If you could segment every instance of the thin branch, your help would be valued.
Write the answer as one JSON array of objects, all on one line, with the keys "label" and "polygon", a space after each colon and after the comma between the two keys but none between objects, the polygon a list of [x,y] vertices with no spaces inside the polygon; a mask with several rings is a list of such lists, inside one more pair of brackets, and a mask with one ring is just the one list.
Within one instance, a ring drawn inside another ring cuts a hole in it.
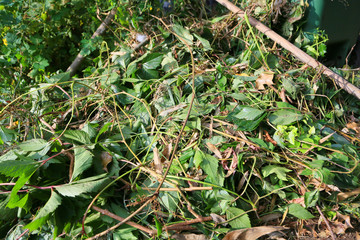
[{"label": "thin branch", "polygon": [[[121,222],[124,221],[124,218],[121,217],[112,213],[105,209],[102,209],[94,205],[93,204],[92,209],[93,209],[103,214]],[[134,222],[130,221],[126,222],[127,225],[134,227],[140,230],[149,234],[149,235],[153,235],[154,231],[154,230],[147,228]]]},{"label": "thin branch", "polygon": [[250,24],[271,39],[293,54],[297,58],[306,64],[310,66],[315,69],[322,70],[324,74],[332,79],[338,86],[346,91],[350,94],[360,99],[360,89],[355,86],[349,82],[339,75],[334,72],[324,65],[313,58],[297,47],[268,27],[262,23],[251,16],[247,16],[245,12],[227,0],[215,0],[224,6],[229,10],[234,13],[238,16],[243,19],[246,17],[248,18]]}]

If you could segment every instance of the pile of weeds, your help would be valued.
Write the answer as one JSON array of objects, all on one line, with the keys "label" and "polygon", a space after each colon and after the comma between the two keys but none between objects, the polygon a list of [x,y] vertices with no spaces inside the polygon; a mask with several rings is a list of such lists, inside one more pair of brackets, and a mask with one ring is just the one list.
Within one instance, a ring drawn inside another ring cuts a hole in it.
[{"label": "pile of weeds", "polygon": [[[88,59],[93,57],[93,63],[72,79],[68,73],[53,73],[4,103],[0,112],[1,119],[0,134],[2,144],[0,162],[0,235],[10,240],[25,237],[48,239],[60,236],[67,239],[105,236],[116,239],[134,239],[194,237],[191,233],[219,240],[234,230],[252,228],[253,237],[283,229],[288,239],[300,236],[321,237],[344,233],[359,221],[359,102],[337,87],[319,72],[296,60],[292,56],[251,27],[248,22],[228,13],[219,5],[213,7],[192,5],[187,1],[176,2],[172,13],[164,12],[159,4],[143,0],[142,4],[122,4],[109,34],[113,34],[113,43],[102,42]],[[306,6],[296,5],[277,6],[260,2],[248,5],[241,3],[248,13],[268,24],[287,31],[289,39],[298,39],[306,36],[300,31],[295,31],[301,22]],[[320,36],[302,47],[316,57],[325,53],[324,36]],[[353,82],[358,81],[356,70],[336,70]],[[201,13],[187,12],[195,7]],[[148,41],[138,48],[139,41]]]}]

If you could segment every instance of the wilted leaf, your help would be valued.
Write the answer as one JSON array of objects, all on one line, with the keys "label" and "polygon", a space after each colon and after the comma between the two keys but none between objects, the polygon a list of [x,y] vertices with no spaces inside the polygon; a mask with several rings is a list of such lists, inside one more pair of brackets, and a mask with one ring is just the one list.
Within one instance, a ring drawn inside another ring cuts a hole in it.
[{"label": "wilted leaf", "polygon": [[353,196],[358,195],[360,194],[360,188],[359,188],[352,190],[353,191],[339,193],[337,196],[337,200],[340,201],[342,201],[348,198]]},{"label": "wilted leaf", "polygon": [[174,32],[177,34],[180,40],[181,41],[191,46],[193,43],[193,37],[188,30],[179,25],[175,24],[173,27]]},{"label": "wilted leaf", "polygon": [[111,154],[105,151],[102,151],[100,155],[101,165],[103,166],[103,170],[107,172],[108,172],[107,165],[108,167],[108,164],[112,162],[112,158]]},{"label": "wilted leaf", "polygon": [[274,74],[273,72],[264,72],[259,75],[259,76],[256,80],[256,89],[260,90],[264,90],[265,89],[264,85],[272,86],[274,84],[272,80],[273,80]]},{"label": "wilted leaf", "polygon": [[181,234],[178,233],[173,235],[172,234],[171,239],[180,240],[206,240],[208,239],[205,235],[201,234],[185,233],[183,233]]},{"label": "wilted leaf", "polygon": [[287,228],[280,226],[259,226],[261,227],[256,227],[238,230],[227,233],[223,240],[255,240],[267,234],[277,231],[286,230]]}]

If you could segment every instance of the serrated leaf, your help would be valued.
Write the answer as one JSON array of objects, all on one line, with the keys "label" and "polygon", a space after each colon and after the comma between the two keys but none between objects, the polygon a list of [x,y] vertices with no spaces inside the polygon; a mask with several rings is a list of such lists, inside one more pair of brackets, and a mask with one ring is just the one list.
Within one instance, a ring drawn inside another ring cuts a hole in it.
[{"label": "serrated leaf", "polygon": [[90,151],[87,150],[83,147],[76,147],[74,150],[74,168],[73,172],[72,179],[73,180],[82,173],[86,170],[92,165],[92,161],[93,155]]},{"label": "serrated leaf", "polygon": [[31,152],[29,151],[33,151],[32,152],[38,151],[48,146],[49,144],[48,142],[43,139],[33,139],[26,141],[19,144],[18,143],[19,148],[25,151]]},{"label": "serrated leaf", "polygon": [[64,134],[64,137],[74,140],[78,142],[86,145],[87,144],[91,144],[90,138],[88,134],[86,132],[79,130],[66,130]]},{"label": "serrated leaf", "polygon": [[287,181],[286,174],[287,172],[291,172],[292,171],[286,168],[282,167],[281,167],[274,165],[269,165],[267,166],[262,168],[262,172],[264,177],[266,177],[270,175],[271,174],[276,174],[276,175],[280,180]]},{"label": "serrated leaf", "polygon": [[200,150],[197,150],[195,154],[194,159],[195,166],[200,166],[208,176],[208,179],[213,183],[222,186],[224,178],[222,170],[221,171],[218,167],[219,165],[219,161],[214,157],[208,154],[204,153]]},{"label": "serrated leaf", "polygon": [[288,207],[289,210],[288,213],[300,219],[301,219],[305,220],[310,219],[315,217],[307,210],[299,204],[290,204]]},{"label": "serrated leaf", "polygon": [[0,173],[10,177],[18,177],[22,175],[23,175],[24,172],[31,172],[35,170],[38,167],[39,163],[34,161],[27,161],[13,160],[10,160],[6,161],[1,161],[0,164]]},{"label": "serrated leaf", "polygon": [[303,117],[303,116],[300,112],[296,111],[288,110],[278,110],[269,116],[269,120],[272,124],[277,125],[289,125],[297,121],[300,121]]},{"label": "serrated leaf", "polygon": [[193,37],[188,30],[179,25],[175,24],[173,27],[173,29],[180,41],[191,46],[193,43]]},{"label": "serrated leaf", "polygon": [[20,198],[18,194],[17,194],[19,190],[23,187],[33,174],[36,171],[32,171],[32,173],[29,169],[29,171],[23,171],[23,173],[16,182],[16,183],[12,190],[10,195],[10,199],[7,205],[7,207],[11,208],[20,207],[18,208],[23,208],[27,202],[28,198],[28,194],[27,193],[24,197]]},{"label": "serrated leaf", "polygon": [[87,179],[83,179],[81,183],[76,182],[71,184],[61,185],[63,186],[56,187],[56,189],[61,195],[70,197],[74,197],[84,193],[88,193],[97,191],[102,188],[105,184],[109,182],[108,178],[97,180],[95,181],[83,182]]},{"label": "serrated leaf", "polygon": [[[241,229],[242,228],[251,228],[251,223],[248,215],[241,209],[233,207],[229,207],[226,211],[226,216],[228,220],[232,219],[234,220],[229,221],[230,226],[233,228]],[[236,219],[233,219],[234,218]]]},{"label": "serrated leaf", "polygon": [[62,200],[60,195],[58,194],[54,191],[52,191],[50,199],[47,202],[44,206],[44,207],[40,209],[40,210],[33,221],[25,226],[25,228],[30,230],[31,231],[35,230],[43,225],[51,214],[60,206]]}]

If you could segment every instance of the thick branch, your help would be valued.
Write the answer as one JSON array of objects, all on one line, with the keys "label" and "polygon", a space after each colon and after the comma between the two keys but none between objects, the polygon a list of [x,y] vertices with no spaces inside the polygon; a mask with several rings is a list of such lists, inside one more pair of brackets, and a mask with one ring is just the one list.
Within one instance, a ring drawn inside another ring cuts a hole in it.
[{"label": "thick branch", "polygon": [[[116,14],[117,8],[115,8],[117,7],[113,8],[105,19],[94,33],[91,38],[92,39],[93,39],[98,36],[102,35],[106,28],[110,23]],[[70,76],[73,76],[81,64],[85,57],[80,52],[75,59],[72,64],[68,67],[67,72],[70,72]]]},{"label": "thick branch", "polygon": [[[306,64],[316,69],[320,70],[327,76],[334,80],[334,81],[338,86],[359,99],[360,99],[360,91],[357,87],[350,83],[342,77],[334,72],[324,65],[313,58],[297,47],[281,36],[259,21],[252,17],[248,15],[249,22],[250,24],[271,39],[293,54],[293,55]],[[245,18],[245,13],[239,8],[232,3],[227,0],[215,0],[227,8],[232,12],[236,14],[241,18]]]}]

